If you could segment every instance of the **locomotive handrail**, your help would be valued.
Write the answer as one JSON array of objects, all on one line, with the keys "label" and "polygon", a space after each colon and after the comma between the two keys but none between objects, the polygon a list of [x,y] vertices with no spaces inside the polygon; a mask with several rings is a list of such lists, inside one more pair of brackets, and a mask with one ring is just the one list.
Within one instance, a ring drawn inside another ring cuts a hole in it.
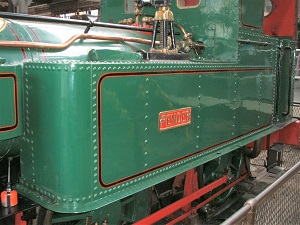
[{"label": "locomotive handrail", "polygon": [[300,161],[295,165],[282,176],[262,192],[257,196],[254,198],[250,199],[246,202],[242,208],[241,208],[234,214],[221,224],[222,225],[229,225],[236,224],[242,220],[247,216],[247,220],[246,224],[254,224],[254,220],[256,207],[270,195],[272,194],[288,180],[300,171]]},{"label": "locomotive handrail", "polygon": [[[35,15],[21,14],[2,12],[1,11],[0,16],[0,17],[10,19],[16,19],[32,21],[44,22],[55,23],[61,23],[79,25],[88,26],[90,25],[90,21],[78,20],[72,19],[68,19],[53,17],[39,16]],[[103,27],[121,29],[134,30],[138,31],[151,32],[154,30],[151,28],[147,28],[135,26],[130,26],[126,25],[109,23],[99,22],[93,22],[93,26],[96,27]]]},{"label": "locomotive handrail", "polygon": [[[87,26],[87,27],[91,26],[91,22],[89,21],[71,19],[67,19],[54,17],[39,16],[35,15],[21,14],[12,13],[4,12],[0,12],[0,17],[2,18],[15,19],[19,19],[33,21],[55,23],[63,23],[76,25],[80,25]],[[95,27],[103,27],[121,29],[140,31],[147,32],[153,32],[153,29],[151,28],[142,27],[138,26],[131,26],[127,25],[110,23],[100,22],[92,22],[92,26]],[[180,25],[174,22],[174,26],[178,28],[184,35],[188,35],[184,28]]]},{"label": "locomotive handrail", "polygon": [[239,43],[246,44],[257,44],[261,46],[266,46],[271,45],[269,46],[274,46],[274,45],[273,43],[265,42],[257,41],[253,41],[249,39],[239,39],[237,40]]},{"label": "locomotive handrail", "polygon": [[288,80],[288,96],[287,107],[287,111],[282,113],[283,116],[286,116],[290,114],[291,97],[291,93],[290,95],[291,90],[292,74],[291,75],[293,68],[292,69],[293,65],[293,59],[292,61],[293,55],[292,57],[293,52],[291,47],[289,46],[287,46],[284,48],[290,50],[291,54],[290,52],[290,62],[288,76],[289,77]]},{"label": "locomotive handrail", "polygon": [[[0,41],[0,47],[22,48],[28,48],[49,49],[64,49],[68,47],[76,41],[76,40],[81,39],[88,39],[101,40],[122,41],[135,42],[145,44],[151,44],[151,40],[143,39],[142,38],[126,37],[105,36],[99,35],[82,34],[73,35],[70,39],[65,42],[60,44],[44,43],[38,42],[18,41]],[[159,41],[156,41],[157,44],[159,44]]]}]

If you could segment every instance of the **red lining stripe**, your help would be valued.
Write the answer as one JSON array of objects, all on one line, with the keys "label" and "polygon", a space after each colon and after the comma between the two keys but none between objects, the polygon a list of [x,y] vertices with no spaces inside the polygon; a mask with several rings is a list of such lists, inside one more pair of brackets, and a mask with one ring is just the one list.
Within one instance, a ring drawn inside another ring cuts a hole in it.
[{"label": "red lining stripe", "polygon": [[[29,27],[29,28],[35,37],[38,42],[41,42],[37,34],[34,30],[33,28]],[[46,54],[46,52],[43,48],[41,51],[42,51],[42,54],[44,58],[44,60],[48,61]]]},{"label": "red lining stripe", "polygon": [[[12,27],[8,24],[7,25],[12,32],[15,37],[17,41],[21,41],[20,37],[18,35]],[[25,51],[24,48],[20,48],[22,53],[23,59],[27,59],[27,56]]]}]

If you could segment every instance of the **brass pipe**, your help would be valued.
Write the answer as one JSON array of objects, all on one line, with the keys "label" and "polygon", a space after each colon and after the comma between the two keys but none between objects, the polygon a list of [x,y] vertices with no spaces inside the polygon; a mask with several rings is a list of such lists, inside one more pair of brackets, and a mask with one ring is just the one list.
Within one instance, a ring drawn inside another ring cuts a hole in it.
[{"label": "brass pipe", "polygon": [[174,23],[174,26],[181,30],[181,32],[185,35],[183,36],[187,36],[187,34],[188,34],[182,26],[178,24]]},{"label": "brass pipe", "polygon": [[82,34],[73,35],[70,39],[63,43],[59,44],[44,43],[38,42],[18,41],[0,41],[0,47],[24,48],[28,48],[49,49],[57,49],[55,50],[63,49],[67,48],[77,40],[80,39],[88,39],[101,40],[122,41],[134,42],[138,43],[147,44],[151,45],[151,40],[144,39],[140,38],[128,37],[122,37],[106,36],[98,35]]}]

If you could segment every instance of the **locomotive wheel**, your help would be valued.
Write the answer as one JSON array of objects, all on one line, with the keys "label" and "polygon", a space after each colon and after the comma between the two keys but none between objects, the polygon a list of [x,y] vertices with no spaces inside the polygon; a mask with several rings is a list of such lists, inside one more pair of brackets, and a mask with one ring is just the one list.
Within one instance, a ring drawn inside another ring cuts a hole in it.
[{"label": "locomotive wheel", "polygon": [[[199,175],[199,180],[203,179],[201,183],[206,185],[214,181],[226,173],[231,182],[235,180],[240,177],[241,172],[243,164],[243,154],[242,149],[238,149],[234,151],[229,153],[228,153],[213,160],[205,164],[204,163],[203,173]],[[227,191],[220,195],[209,203],[216,206],[220,205],[225,202],[228,198],[234,191],[236,187],[232,187]],[[226,186],[226,183],[204,196],[206,198],[210,197],[210,196],[219,191]]]}]

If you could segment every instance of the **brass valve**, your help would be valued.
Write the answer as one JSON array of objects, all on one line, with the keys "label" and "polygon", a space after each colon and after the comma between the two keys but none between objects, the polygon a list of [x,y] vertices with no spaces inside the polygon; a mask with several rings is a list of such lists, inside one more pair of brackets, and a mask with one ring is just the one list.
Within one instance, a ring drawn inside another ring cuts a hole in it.
[{"label": "brass valve", "polygon": [[172,12],[170,11],[170,7],[166,6],[162,7],[159,7],[158,11],[155,13],[154,20],[163,21],[161,20],[174,21],[174,16]]},{"label": "brass valve", "polygon": [[130,18],[126,18],[128,19],[124,19],[118,22],[118,24],[129,25],[131,25],[135,22],[134,19]]},{"label": "brass valve", "polygon": [[[160,6],[155,14],[154,19],[153,27],[152,44],[149,52],[174,53],[178,53],[178,51],[176,47],[175,37],[174,26],[174,16],[170,9],[169,5],[162,5],[164,6]],[[158,27],[159,29],[160,45],[160,49],[155,49],[155,41],[157,33]],[[170,32],[168,31],[168,27],[170,27]],[[170,33],[170,36],[168,36],[168,33]]]}]

